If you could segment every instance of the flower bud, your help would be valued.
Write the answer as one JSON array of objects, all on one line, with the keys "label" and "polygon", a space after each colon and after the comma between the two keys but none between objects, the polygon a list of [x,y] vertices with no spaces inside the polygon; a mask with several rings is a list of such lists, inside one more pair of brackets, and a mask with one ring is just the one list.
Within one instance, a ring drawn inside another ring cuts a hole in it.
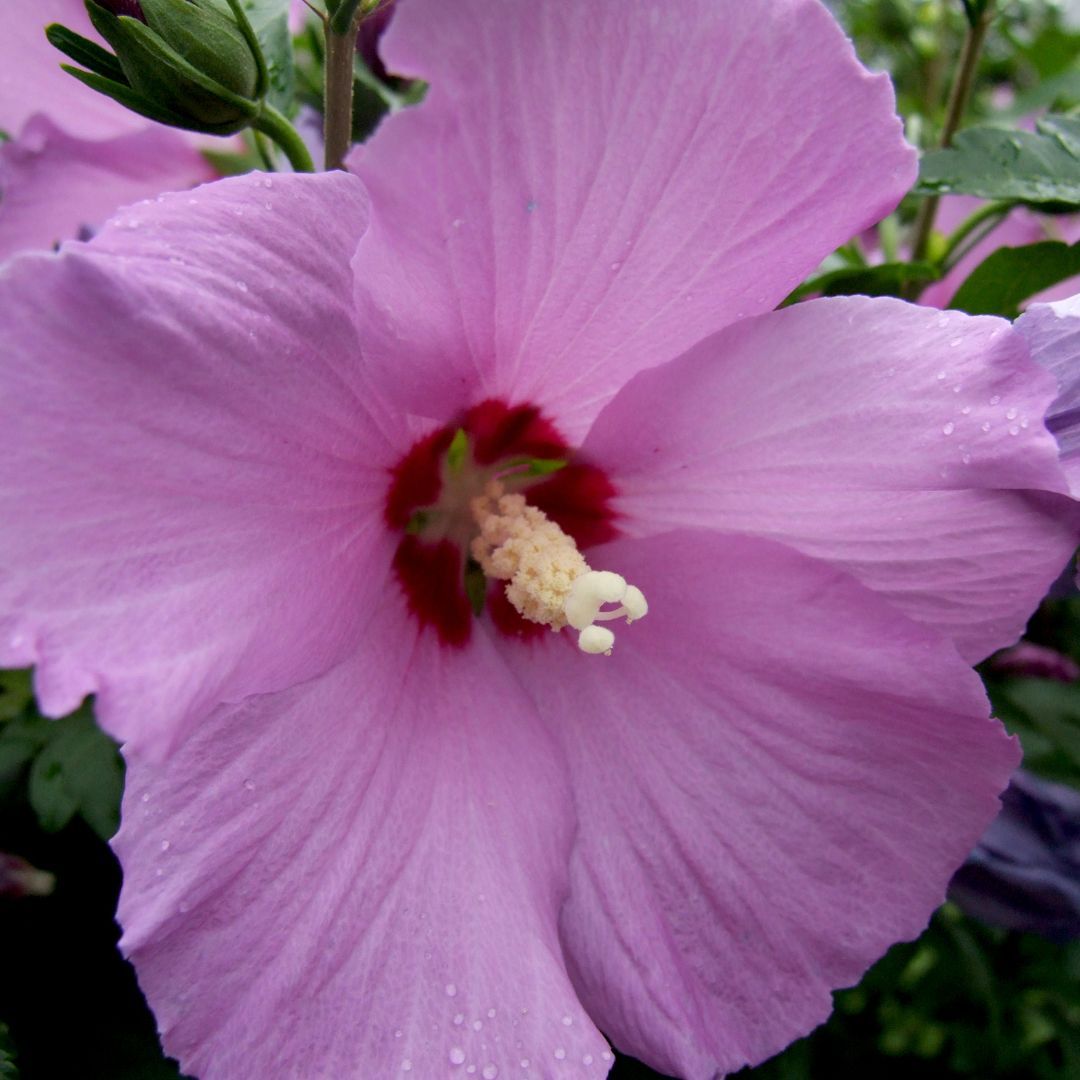
[{"label": "flower bud", "polygon": [[238,3],[233,0],[86,0],[86,7],[96,29],[114,50],[114,56],[63,27],[51,26],[47,32],[51,42],[90,71],[68,70],[82,81],[145,116],[169,125],[216,134],[230,134],[245,128],[259,114],[267,83],[265,64],[255,36]]}]

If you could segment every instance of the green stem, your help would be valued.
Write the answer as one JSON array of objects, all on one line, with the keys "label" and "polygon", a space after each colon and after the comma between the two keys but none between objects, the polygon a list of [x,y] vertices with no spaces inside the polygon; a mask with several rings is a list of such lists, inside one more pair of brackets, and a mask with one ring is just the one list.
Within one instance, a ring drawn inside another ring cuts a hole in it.
[{"label": "green stem", "polygon": [[[949,146],[962,121],[968,102],[982,49],[993,14],[993,3],[989,1],[969,25],[964,41],[946,109],[946,115],[939,145],[944,149]],[[925,260],[939,203],[939,196],[930,196],[923,200],[916,219],[911,254],[912,261]]]},{"label": "green stem", "polygon": [[1012,208],[1014,203],[997,201],[988,203],[978,209],[959,225],[949,237],[939,260],[943,266],[949,267],[951,258],[963,242],[982,225],[991,219],[995,219],[994,226],[1000,223]]},{"label": "green stem", "polygon": [[266,135],[276,143],[283,151],[296,172],[315,172],[315,167],[309,152],[295,128],[281,113],[267,102],[264,102],[260,113],[252,122],[252,127]]},{"label": "green stem", "polygon": [[325,168],[329,170],[344,168],[344,160],[351,143],[353,117],[354,63],[357,33],[362,9],[357,5],[344,33],[338,33],[334,28],[337,18],[325,21],[325,64],[324,104]]}]

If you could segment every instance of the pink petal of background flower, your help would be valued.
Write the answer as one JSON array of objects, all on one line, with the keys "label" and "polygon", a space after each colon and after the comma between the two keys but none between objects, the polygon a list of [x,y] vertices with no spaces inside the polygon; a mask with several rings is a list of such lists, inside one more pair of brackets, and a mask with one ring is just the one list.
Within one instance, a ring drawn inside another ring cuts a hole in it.
[{"label": "pink petal of background flower", "polygon": [[1055,436],[1060,447],[1062,466],[1067,474],[1073,496],[1080,499],[1080,294],[1054,303],[1033,305],[1017,320],[1016,327],[1028,339],[1034,359],[1054,375],[1058,383],[1058,395],[1048,411],[1048,426]]}]

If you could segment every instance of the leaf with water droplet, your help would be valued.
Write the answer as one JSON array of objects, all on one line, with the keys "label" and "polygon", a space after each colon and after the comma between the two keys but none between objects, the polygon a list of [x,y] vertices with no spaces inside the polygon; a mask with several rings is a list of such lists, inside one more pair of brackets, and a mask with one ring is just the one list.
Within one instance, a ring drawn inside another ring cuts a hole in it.
[{"label": "leaf with water droplet", "polygon": [[988,126],[974,127],[958,134],[950,148],[930,151],[922,157],[916,194],[962,193],[993,199],[1021,202],[1061,211],[1080,207],[1080,118],[1057,115],[1040,120],[1037,132],[1018,131]]}]

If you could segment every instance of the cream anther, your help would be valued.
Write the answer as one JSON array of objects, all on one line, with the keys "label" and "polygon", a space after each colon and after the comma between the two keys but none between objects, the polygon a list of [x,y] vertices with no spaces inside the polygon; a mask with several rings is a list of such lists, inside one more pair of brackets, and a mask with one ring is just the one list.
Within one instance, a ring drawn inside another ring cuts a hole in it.
[{"label": "cream anther", "polygon": [[[628,623],[644,616],[649,608],[641,591],[615,572],[591,570],[571,538],[541,511],[529,505],[522,494],[505,494],[503,486],[495,479],[469,504],[480,533],[471,542],[471,553],[487,576],[508,581],[506,596],[524,618],[547,625],[556,631],[568,625],[580,631],[578,645],[584,652],[610,654],[615,634],[595,623],[625,616]],[[617,609],[602,610],[605,604],[621,604]]]}]

